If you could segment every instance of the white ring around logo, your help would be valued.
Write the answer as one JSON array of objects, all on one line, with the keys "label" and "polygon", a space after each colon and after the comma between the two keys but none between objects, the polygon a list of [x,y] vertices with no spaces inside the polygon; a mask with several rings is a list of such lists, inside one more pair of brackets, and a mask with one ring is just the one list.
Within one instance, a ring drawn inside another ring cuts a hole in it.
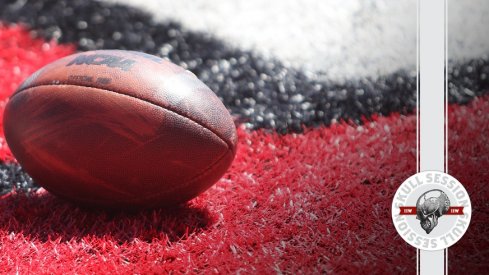
[{"label": "white ring around logo", "polygon": [[392,205],[392,219],[395,227],[400,236],[410,245],[419,249],[432,251],[448,248],[460,240],[467,230],[470,222],[472,212],[471,203],[468,193],[460,182],[449,174],[437,171],[423,171],[410,177],[403,182],[395,194]]}]

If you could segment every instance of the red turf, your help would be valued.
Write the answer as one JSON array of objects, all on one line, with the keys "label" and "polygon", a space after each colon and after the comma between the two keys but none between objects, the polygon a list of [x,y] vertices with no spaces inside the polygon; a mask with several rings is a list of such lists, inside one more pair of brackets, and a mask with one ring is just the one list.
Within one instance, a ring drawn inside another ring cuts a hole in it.
[{"label": "red turf", "polygon": [[[3,111],[5,104],[5,100],[8,98],[24,79],[41,67],[57,59],[70,54],[74,52],[75,47],[68,45],[58,45],[53,42],[48,42],[38,39],[34,39],[31,35],[24,27],[18,26],[5,26],[0,22],[0,107]],[[0,159],[9,161],[14,159],[8,149],[3,149],[7,146],[3,134],[3,112],[2,110],[0,118]]]},{"label": "red turf", "polygon": [[480,274],[487,273],[489,266],[489,222],[489,181],[489,96],[475,100],[467,106],[450,106],[449,110],[448,141],[449,146],[448,153],[448,172],[462,182],[469,193],[472,204],[473,212],[469,229],[462,239],[449,250],[449,272],[457,274]]},{"label": "red turf", "polygon": [[[393,194],[402,181],[416,171],[416,120],[414,116],[391,115],[377,118],[360,127],[343,123],[326,128],[308,129],[305,134],[280,135],[263,131],[250,132],[240,128],[237,158],[226,176],[208,191],[182,208],[170,210],[157,210],[131,214],[117,213],[98,213],[80,209],[42,192],[30,195],[14,194],[0,200],[0,273],[144,273],[169,271],[222,273],[235,272],[275,273],[280,271],[308,273],[330,271],[337,273],[415,273],[415,250],[404,243],[394,230],[390,216],[390,206]],[[488,236],[488,213],[481,210],[487,207],[488,190],[485,186],[489,178],[487,172],[477,171],[475,167],[488,167],[489,144],[480,136],[488,136],[489,102],[487,98],[463,107],[453,105],[450,110],[450,171],[464,183],[471,194],[474,211],[473,221],[464,239],[450,252],[469,253],[456,264],[450,265],[450,273],[481,273],[487,269],[487,263],[474,262],[487,258]],[[26,32],[19,28],[0,27],[0,69],[3,76],[0,85],[4,97],[13,91],[19,81],[40,66],[70,52],[72,48],[50,44],[48,52],[43,51],[43,42],[32,40]],[[8,148],[2,146],[0,156],[7,161],[12,160]],[[15,77],[14,66],[19,66],[21,76]],[[457,263],[454,256],[450,262]]]}]

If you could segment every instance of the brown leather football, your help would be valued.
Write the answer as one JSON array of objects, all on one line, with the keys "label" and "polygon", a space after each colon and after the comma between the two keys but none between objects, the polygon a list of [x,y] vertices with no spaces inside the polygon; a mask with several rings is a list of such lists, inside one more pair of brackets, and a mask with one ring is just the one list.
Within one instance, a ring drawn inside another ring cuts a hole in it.
[{"label": "brown leather football", "polygon": [[79,53],[58,60],[42,68],[27,79],[11,97],[6,107],[4,117],[4,129],[7,142],[16,159],[36,182],[55,195],[90,206],[142,208],[168,206],[188,201],[211,186],[225,173],[235,156],[237,139],[235,126],[229,113],[217,96],[193,74],[170,62],[152,55],[137,52],[114,50],[105,50]]}]

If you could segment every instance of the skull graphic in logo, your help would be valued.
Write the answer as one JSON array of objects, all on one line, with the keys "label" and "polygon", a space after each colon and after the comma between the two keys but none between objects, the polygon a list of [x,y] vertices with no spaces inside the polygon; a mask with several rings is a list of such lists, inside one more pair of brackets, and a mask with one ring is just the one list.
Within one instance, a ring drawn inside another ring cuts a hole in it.
[{"label": "skull graphic in logo", "polygon": [[417,219],[420,220],[420,224],[427,234],[428,234],[437,226],[438,222],[438,218],[447,213],[450,206],[450,202],[448,197],[443,191],[436,189],[425,192],[418,199],[416,205],[416,209]]}]

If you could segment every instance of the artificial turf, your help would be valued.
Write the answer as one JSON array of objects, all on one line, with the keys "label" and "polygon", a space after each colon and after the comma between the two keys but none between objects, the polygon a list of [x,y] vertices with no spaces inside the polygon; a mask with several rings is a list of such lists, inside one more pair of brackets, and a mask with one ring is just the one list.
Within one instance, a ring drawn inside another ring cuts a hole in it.
[{"label": "artificial turf", "polygon": [[[415,273],[416,252],[398,236],[392,224],[390,211],[392,196],[401,182],[416,171],[416,116],[391,113],[387,116],[374,115],[360,124],[342,121],[328,125],[302,128],[303,133],[282,134],[264,129],[252,130],[242,124],[238,125],[239,140],[237,156],[231,168],[217,184],[196,199],[181,207],[131,213],[98,211],[80,208],[36,188],[20,171],[1,134],[0,157],[10,188],[18,185],[1,196],[0,207],[0,273],[161,273],[170,271],[216,273],[242,272],[247,273],[312,273],[329,272],[350,274],[355,273]],[[472,224],[463,240],[451,249],[449,273],[482,273],[487,269],[488,241],[487,221],[488,173],[479,167],[488,167],[489,99],[482,96],[465,105],[452,105],[449,109],[449,152],[448,171],[464,183],[472,198],[473,212]],[[33,38],[27,28],[2,25],[0,29],[0,95],[2,111],[8,97],[22,80],[44,64],[75,51],[75,45],[47,42],[41,38]]]}]

